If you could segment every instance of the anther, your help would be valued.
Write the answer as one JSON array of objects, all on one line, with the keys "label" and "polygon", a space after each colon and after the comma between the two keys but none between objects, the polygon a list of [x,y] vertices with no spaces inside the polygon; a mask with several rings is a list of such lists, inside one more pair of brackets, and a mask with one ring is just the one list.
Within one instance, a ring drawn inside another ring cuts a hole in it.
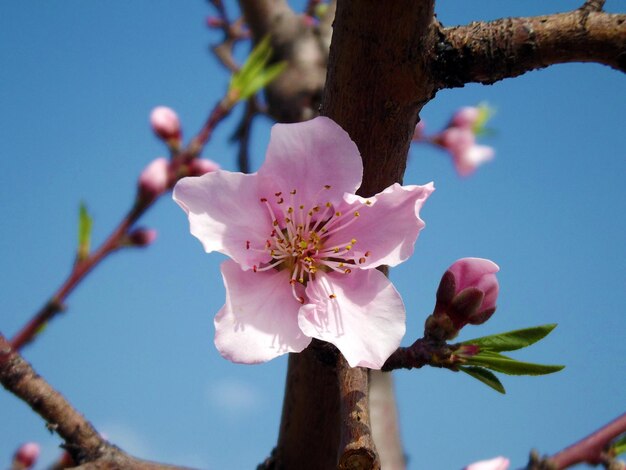
[{"label": "anther", "polygon": [[330,294],[329,297],[331,299],[336,299],[336,295],[334,294]]},{"label": "anther", "polygon": [[264,203],[268,201],[267,200],[266,198],[260,198],[260,202]]},{"label": "anther", "polygon": [[324,185],[324,188],[328,190],[329,189],[331,188],[331,185]]},{"label": "anther", "polygon": [[246,249],[249,250],[250,248],[250,241],[246,241]]}]

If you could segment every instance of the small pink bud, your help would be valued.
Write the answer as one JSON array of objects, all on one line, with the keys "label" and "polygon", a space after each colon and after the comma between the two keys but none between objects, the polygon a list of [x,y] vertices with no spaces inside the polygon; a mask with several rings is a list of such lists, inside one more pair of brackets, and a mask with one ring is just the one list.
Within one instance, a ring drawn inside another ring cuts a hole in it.
[{"label": "small pink bud", "polygon": [[140,197],[151,200],[159,195],[167,189],[169,176],[169,161],[163,157],[159,157],[151,162],[142,172],[139,178],[138,189]]},{"label": "small pink bud", "polygon": [[495,312],[499,286],[495,273],[499,271],[499,267],[490,260],[478,258],[464,258],[453,263],[443,275],[438,288],[436,305],[433,313],[426,322],[426,333],[430,336],[446,340],[454,338],[463,327],[468,324],[481,324],[488,320]]},{"label": "small pink bud", "polygon": [[480,111],[478,107],[462,107],[454,114],[450,122],[449,127],[454,127],[467,128],[473,130],[474,126],[477,122],[480,116]]},{"label": "small pink bud", "polygon": [[455,297],[452,302],[464,296],[468,293],[477,291],[483,294],[481,301],[477,307],[472,306],[463,312],[459,311],[454,313],[463,314],[463,319],[452,315],[452,319],[458,329],[468,323],[473,324],[480,324],[485,322],[495,312],[499,286],[495,273],[499,272],[499,267],[490,260],[479,258],[464,258],[455,262],[448,270],[454,276],[455,282]]},{"label": "small pink bud", "polygon": [[195,158],[188,164],[188,168],[189,176],[200,176],[204,174],[216,171],[220,168],[219,164],[209,159]]},{"label": "small pink bud", "polygon": [[153,229],[141,228],[137,228],[128,234],[128,243],[133,246],[140,247],[145,247],[151,244],[156,240],[157,236],[157,231]]},{"label": "small pink bud", "polygon": [[22,445],[16,452],[13,458],[13,463],[15,467],[26,470],[32,468],[35,464],[39,457],[40,453],[40,448],[39,444],[33,442],[29,442]]},{"label": "small pink bud", "polygon": [[222,28],[224,24],[224,22],[221,18],[213,16],[210,16],[206,18],[206,25],[210,28]]},{"label": "small pink bud", "polygon": [[510,463],[509,459],[500,456],[493,459],[476,462],[467,466],[464,470],[508,470]]},{"label": "small pink bud", "polygon": [[425,121],[421,120],[416,125],[412,139],[414,141],[420,141],[424,139],[425,123]]},{"label": "small pink bud", "polygon": [[174,140],[179,141],[181,137],[180,121],[177,115],[170,107],[160,106],[153,109],[150,115],[150,122],[153,130],[157,136],[166,141]]},{"label": "small pink bud", "polygon": [[301,17],[302,23],[307,27],[311,27],[316,26],[319,22],[316,18],[307,14],[302,14]]}]

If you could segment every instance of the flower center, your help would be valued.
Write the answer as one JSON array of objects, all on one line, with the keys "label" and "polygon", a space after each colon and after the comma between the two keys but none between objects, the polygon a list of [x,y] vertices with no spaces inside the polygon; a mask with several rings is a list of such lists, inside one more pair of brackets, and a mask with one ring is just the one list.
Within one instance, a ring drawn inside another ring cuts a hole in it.
[{"label": "flower center", "polygon": [[[300,303],[304,303],[304,299],[296,290],[296,284],[306,285],[309,280],[314,280],[317,271],[350,274],[354,266],[365,261],[365,257],[369,256],[369,252],[365,252],[363,257],[357,260],[354,258],[353,247],[357,242],[357,238],[338,236],[332,237],[332,244],[329,239],[331,235],[338,233],[356,221],[361,214],[357,211],[341,212],[336,210],[330,202],[320,204],[315,202],[310,207],[296,202],[297,189],[293,189],[287,196],[280,192],[273,194],[275,205],[270,204],[267,197],[260,198],[260,202],[264,205],[272,221],[273,228],[262,248],[252,247],[250,241],[245,242],[247,249],[268,253],[272,258],[269,262],[253,266],[253,272],[272,270],[287,270],[290,274],[293,295]],[[327,184],[312,200],[319,200],[324,191],[331,188]],[[331,299],[335,298],[334,293],[328,293]]]}]

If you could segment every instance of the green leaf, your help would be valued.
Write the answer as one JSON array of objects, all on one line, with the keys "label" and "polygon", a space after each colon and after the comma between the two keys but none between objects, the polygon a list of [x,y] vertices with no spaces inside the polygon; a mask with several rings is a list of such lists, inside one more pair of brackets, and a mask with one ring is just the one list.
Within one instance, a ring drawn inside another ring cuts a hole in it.
[{"label": "green leaf", "polygon": [[499,380],[493,373],[488,370],[481,367],[469,366],[463,366],[458,369],[463,372],[482,382],[500,393],[504,394],[506,393],[505,389],[502,384]]},{"label": "green leaf", "polygon": [[549,334],[558,324],[547,324],[544,325],[488,336],[477,338],[463,342],[462,345],[478,345],[482,351],[486,350],[493,351],[510,351],[520,349],[531,345],[537,342]]},{"label": "green leaf", "polygon": [[92,217],[90,216],[84,203],[81,203],[79,210],[78,246],[77,255],[79,260],[83,260],[89,256],[91,238],[91,234],[93,221]]},{"label": "green leaf", "polygon": [[496,112],[495,108],[490,107],[487,103],[483,102],[478,104],[477,108],[479,113],[478,118],[473,127],[473,130],[476,135],[483,135],[486,123],[494,116]]},{"label": "green leaf", "polygon": [[626,452],[626,434],[623,434],[623,435],[614,441],[611,446],[611,451],[615,457],[621,454]]},{"label": "green leaf", "polygon": [[566,366],[559,365],[549,365],[521,362],[495,352],[481,351],[480,353],[466,360],[468,365],[474,365],[484,367],[492,370],[510,375],[544,375],[560,371]]},{"label": "green leaf", "polygon": [[247,99],[258,91],[266,86],[285,70],[288,63],[284,61],[282,62],[276,63],[265,69],[250,80],[241,93],[241,99]]}]

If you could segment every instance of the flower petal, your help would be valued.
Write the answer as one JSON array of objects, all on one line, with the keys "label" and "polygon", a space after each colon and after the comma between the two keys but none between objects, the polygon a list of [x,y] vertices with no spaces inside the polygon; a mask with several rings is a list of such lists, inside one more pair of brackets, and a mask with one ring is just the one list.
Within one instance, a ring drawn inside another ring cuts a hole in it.
[{"label": "flower petal", "polygon": [[361,183],[363,170],[360,154],[356,145],[338,124],[326,117],[318,117],[309,121],[292,124],[277,124],[272,127],[270,140],[265,161],[258,174],[263,178],[262,188],[267,192],[267,198],[278,192],[286,194],[293,189],[297,190],[297,203],[306,205],[308,209],[314,205],[329,202],[335,204],[341,201],[344,192],[354,193]]},{"label": "flower petal", "polygon": [[289,352],[301,352],[312,340],[303,334],[298,325],[298,310],[301,305],[292,295],[287,272],[281,272],[273,270],[266,272],[243,271],[234,261],[228,260],[220,265],[226,289],[226,303],[215,317],[215,344],[221,355],[234,362],[251,364],[267,361]]},{"label": "flower petal", "polygon": [[249,175],[218,170],[198,177],[187,177],[180,180],[174,188],[173,198],[185,211],[188,215],[191,233],[201,241],[207,253],[217,251],[230,257],[239,263],[243,269],[249,269],[254,265],[269,261],[270,257],[266,251],[255,251],[255,248],[262,248],[273,227],[270,215],[258,195],[258,176],[254,174]]},{"label": "flower petal", "polygon": [[302,306],[299,312],[299,325],[304,334],[334,344],[341,352],[351,367],[359,366],[380,369],[389,356],[397,349],[405,332],[405,309],[401,297],[392,284],[379,270],[355,270],[349,274],[317,272],[315,281],[308,282],[306,292],[309,303]]},{"label": "flower petal", "polygon": [[434,190],[433,182],[423,186],[402,186],[396,183],[374,197],[366,198],[349,194],[343,196],[346,202],[340,209],[344,214],[349,211],[358,212],[359,216],[353,222],[329,236],[327,243],[331,246],[342,245],[356,240],[349,255],[361,269],[369,269],[383,264],[394,266],[406,260],[413,253],[414,245],[419,233],[425,224],[419,217],[419,212],[425,201]]}]

